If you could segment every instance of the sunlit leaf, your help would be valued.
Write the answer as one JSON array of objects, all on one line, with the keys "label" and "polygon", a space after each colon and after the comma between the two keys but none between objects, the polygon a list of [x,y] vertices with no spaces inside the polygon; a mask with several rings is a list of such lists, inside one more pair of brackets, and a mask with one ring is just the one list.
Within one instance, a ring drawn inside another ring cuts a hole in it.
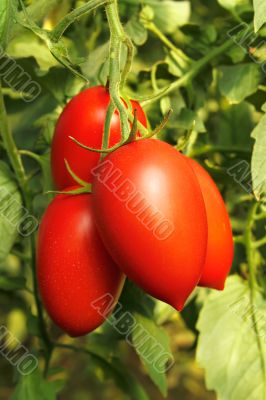
[{"label": "sunlit leaf", "polygon": [[266,21],[266,2],[263,0],[253,0],[255,16],[254,17],[254,23],[256,33],[262,26],[263,26]]},{"label": "sunlit leaf", "polygon": [[[212,292],[204,302],[197,326],[200,333],[197,351],[197,359],[199,363],[205,370],[207,387],[216,391],[220,400],[254,400],[263,399],[266,384],[264,367],[266,363],[266,340],[265,320],[266,302],[258,291],[256,294],[254,307],[251,307],[250,298],[250,290],[247,282],[237,276],[233,276],[228,279],[225,290],[221,292]],[[252,314],[256,316],[258,335],[255,330]]]},{"label": "sunlit leaf", "polygon": [[153,381],[158,387],[163,395],[167,396],[167,383],[166,376],[167,362],[170,361],[173,363],[173,356],[172,356],[169,344],[169,339],[165,331],[161,328],[152,320],[139,314],[134,314],[136,321],[136,327],[133,331],[132,336],[132,340],[137,353],[147,369],[150,376]]},{"label": "sunlit leaf", "polygon": [[157,26],[160,29],[164,32],[169,33],[173,33],[177,27],[181,26],[188,22],[190,15],[191,10],[189,1],[178,1],[178,2],[170,0],[145,0],[145,4],[149,5],[154,11],[154,22]]},{"label": "sunlit leaf", "polygon": [[1,0],[0,3],[0,46],[5,49],[9,41],[11,35],[12,29],[16,22],[15,18],[17,10],[17,0]]}]

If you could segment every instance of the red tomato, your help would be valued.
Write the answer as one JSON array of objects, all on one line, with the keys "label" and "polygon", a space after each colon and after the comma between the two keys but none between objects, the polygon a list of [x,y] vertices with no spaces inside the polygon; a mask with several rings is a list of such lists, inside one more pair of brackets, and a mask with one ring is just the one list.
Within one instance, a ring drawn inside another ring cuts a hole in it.
[{"label": "red tomato", "polygon": [[170,304],[177,309],[181,310],[187,298],[197,284],[201,276],[205,259],[207,239],[207,222],[204,203],[198,182],[192,169],[181,154],[168,144],[155,139],[147,139],[134,142],[121,147],[106,157],[103,162],[93,170],[94,177],[93,186],[93,207],[96,224],[105,245],[115,261],[129,278],[153,296]]},{"label": "red tomato", "polygon": [[201,286],[222,290],[224,286],[226,278],[229,273],[233,259],[234,248],[232,232],[230,221],[223,199],[216,185],[206,170],[195,161],[189,158],[186,158],[193,169],[199,182],[202,192],[205,204],[208,224],[208,238],[206,259],[202,277],[201,278],[199,284]]},{"label": "red tomato", "polygon": [[[102,141],[106,114],[110,101],[109,91],[102,86],[96,86],[83,91],[73,98],[65,107],[57,123],[52,144],[51,160],[54,182],[57,188],[61,190],[76,183],[67,170],[65,166],[65,159],[67,160],[72,170],[81,178],[87,182],[91,183],[92,179],[90,171],[99,161],[100,157],[99,153],[92,152],[82,148],[71,140],[69,136],[76,138],[81,143],[90,147],[98,149],[102,147]],[[120,122],[117,111],[113,116],[111,123],[110,134],[110,147],[120,142],[121,138]],[[132,107],[137,110],[138,120],[145,126],[147,126],[146,117],[138,102],[132,101]]]},{"label": "red tomato", "polygon": [[124,276],[116,266],[107,253],[97,233],[92,218],[90,193],[81,195],[58,195],[48,207],[40,225],[38,240],[37,257],[37,266],[38,280],[41,296],[46,309],[53,321],[61,328],[72,336],[79,336],[89,333],[103,323],[104,317],[91,304],[102,296],[109,294],[114,297],[114,305],[120,294],[124,281]]}]

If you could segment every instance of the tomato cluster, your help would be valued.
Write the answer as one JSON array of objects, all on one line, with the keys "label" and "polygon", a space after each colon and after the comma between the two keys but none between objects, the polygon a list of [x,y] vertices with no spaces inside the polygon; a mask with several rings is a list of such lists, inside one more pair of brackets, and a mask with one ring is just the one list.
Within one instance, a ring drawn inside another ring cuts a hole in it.
[{"label": "tomato cluster", "polygon": [[[56,187],[65,192],[73,189],[75,182],[65,166],[65,158],[76,175],[88,182],[92,182],[92,194],[61,194],[56,196],[46,211],[41,224],[38,239],[37,262],[39,287],[44,304],[53,321],[71,335],[78,336],[90,332],[102,323],[104,319],[93,306],[93,302],[108,294],[113,300],[111,311],[119,296],[126,276],[154,297],[168,303],[178,310],[182,309],[188,297],[198,285],[222,290],[233,260],[233,240],[229,218],[222,198],[217,187],[207,172],[195,161],[188,158],[169,145],[159,140],[140,138],[120,147],[99,162],[99,154],[80,147],[68,137],[72,136],[88,147],[101,148],[105,117],[110,100],[108,90],[102,87],[95,87],[83,91],[69,102],[58,120],[52,146],[52,171]],[[111,125],[109,145],[113,146],[121,140],[118,114],[114,114]],[[146,127],[146,117],[139,104],[132,101],[132,105],[137,111],[140,122]]]}]

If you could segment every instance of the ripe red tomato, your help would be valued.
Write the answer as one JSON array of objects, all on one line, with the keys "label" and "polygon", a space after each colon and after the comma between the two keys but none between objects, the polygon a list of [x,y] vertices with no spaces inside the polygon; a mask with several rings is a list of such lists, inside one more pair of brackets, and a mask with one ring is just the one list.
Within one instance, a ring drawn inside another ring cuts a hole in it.
[{"label": "ripe red tomato", "polygon": [[[103,135],[105,118],[110,101],[110,96],[108,90],[102,86],[97,86],[85,90],[77,95],[67,104],[58,120],[55,130],[52,146],[51,159],[52,171],[54,182],[57,188],[61,190],[65,188],[76,184],[66,168],[64,159],[67,160],[72,170],[81,178],[87,182],[91,183],[92,179],[90,171],[99,161],[100,157],[99,153],[92,152],[82,148],[71,140],[69,136],[73,137],[83,144],[96,149],[101,148]],[[113,116],[110,129],[110,148],[121,141],[121,137],[120,123],[117,111]],[[132,101],[132,107],[137,110],[138,120],[145,126],[147,126],[146,117],[138,102]]]},{"label": "ripe red tomato", "polygon": [[208,236],[206,260],[202,276],[199,283],[200,286],[208,287],[220,290],[224,288],[225,281],[231,267],[233,259],[234,248],[232,232],[230,221],[223,199],[215,183],[205,169],[199,165],[196,161],[186,157],[194,171],[201,187],[206,209],[208,225]]},{"label": "ripe red tomato", "polygon": [[81,195],[60,195],[56,196],[45,212],[39,229],[37,255],[37,273],[40,292],[43,302],[48,313],[54,322],[71,336],[81,336],[93,330],[103,323],[104,317],[92,306],[94,301],[107,294],[112,295],[116,301],[120,294],[124,281],[124,276],[108,255],[99,237],[92,219],[91,195],[86,193]]},{"label": "ripe red tomato", "polygon": [[157,298],[170,304],[178,310],[182,309],[185,301],[199,281],[205,260],[207,239],[207,221],[204,203],[199,185],[192,169],[181,154],[168,144],[155,139],[147,139],[134,142],[121,147],[106,157],[102,163],[93,169],[93,173],[95,177],[93,183],[93,207],[96,224],[105,245],[115,261],[129,278],[150,294]]}]

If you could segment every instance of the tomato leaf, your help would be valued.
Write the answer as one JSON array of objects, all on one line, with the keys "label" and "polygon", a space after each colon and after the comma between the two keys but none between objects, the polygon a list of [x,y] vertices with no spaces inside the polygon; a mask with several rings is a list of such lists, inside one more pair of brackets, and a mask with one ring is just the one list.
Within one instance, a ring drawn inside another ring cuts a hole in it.
[{"label": "tomato leaf", "polygon": [[251,135],[255,140],[255,144],[252,155],[252,160],[251,167],[253,188],[254,194],[258,200],[262,195],[266,193],[266,164],[265,160],[266,148],[266,138],[265,134],[266,126],[266,113],[260,121],[253,131]]},{"label": "tomato leaf", "polygon": [[160,390],[165,398],[167,394],[167,386],[166,373],[162,371],[165,367],[162,369],[158,367],[157,359],[159,359],[162,353],[167,353],[170,357],[165,359],[165,364],[172,358],[169,343],[169,338],[164,330],[156,325],[154,321],[141,315],[136,313],[134,314],[137,324],[132,334],[132,341],[136,351],[147,370],[152,380]]},{"label": "tomato leaf", "polygon": [[204,132],[207,130],[206,129],[203,122],[197,114],[197,113],[192,110],[186,108],[182,108],[180,113],[177,118],[175,122],[175,126],[181,129],[189,130],[193,127],[197,132]]},{"label": "tomato leaf", "polygon": [[255,32],[256,32],[263,26],[266,21],[266,2],[263,0],[253,0],[255,16],[254,17],[254,22]]},{"label": "tomato leaf", "polygon": [[109,66],[108,56],[109,52],[109,41],[108,41],[103,44],[92,51],[89,54],[86,61],[80,65],[82,71],[88,78],[91,82],[93,84],[99,83],[99,75],[100,75],[103,68],[107,69],[106,70],[106,75],[108,75],[108,68],[106,68],[106,65]]},{"label": "tomato leaf", "polygon": [[240,13],[245,11],[250,10],[251,6],[250,8],[249,0],[218,0],[218,3],[224,8],[234,13],[235,12]]},{"label": "tomato leaf", "polygon": [[[252,115],[254,108],[250,103],[245,102],[241,102],[240,104],[233,105],[221,111],[219,115],[219,119],[217,122],[217,138],[216,143],[222,146],[230,147],[235,145],[246,148],[247,150],[251,149],[252,141],[250,137],[250,133],[254,126]],[[241,126],[241,129],[238,127]]]},{"label": "tomato leaf", "polygon": [[[216,391],[220,400],[228,400],[243,399],[254,400],[263,399],[266,388],[265,373],[264,368],[266,361],[265,320],[266,302],[258,291],[256,295],[254,305],[250,305],[250,292],[248,283],[237,276],[233,276],[228,279],[224,292],[212,292],[205,301],[198,322],[197,327],[200,333],[197,351],[197,359],[200,365],[205,368],[206,374],[207,387]],[[256,319],[259,336],[255,332],[252,312]]]},{"label": "tomato leaf", "polygon": [[136,45],[140,46],[144,44],[147,41],[148,35],[146,28],[140,23],[136,15],[134,15],[129,21],[126,25],[125,29],[128,34]]},{"label": "tomato leaf", "polygon": [[152,8],[154,12],[154,22],[160,30],[166,33],[173,33],[178,27],[183,25],[187,23],[190,17],[191,10],[189,1],[177,1],[179,2],[168,0],[145,0],[145,4],[146,4]]},{"label": "tomato leaf", "polygon": [[5,259],[12,247],[18,234],[18,230],[20,221],[22,216],[22,201],[21,196],[16,183],[8,167],[4,162],[0,162],[0,234],[1,238],[0,245],[0,260]]},{"label": "tomato leaf", "polygon": [[11,399],[12,400],[57,400],[57,394],[62,388],[62,381],[45,381],[38,370],[37,370],[28,375],[21,376],[19,382]]},{"label": "tomato leaf", "polygon": [[240,64],[232,66],[223,66],[219,68],[219,87],[221,94],[225,96],[231,103],[238,103],[242,101],[247,97],[255,92],[258,88],[261,78],[260,68],[255,63],[250,63],[248,64]]},{"label": "tomato leaf", "polygon": [[26,31],[11,42],[7,49],[8,55],[16,59],[22,58],[33,57],[36,61],[42,73],[46,73],[51,68],[58,65],[58,63],[54,57],[51,54],[44,42],[39,40],[39,38],[30,31]]},{"label": "tomato leaf", "polygon": [[0,46],[4,48],[5,49],[9,41],[12,29],[15,23],[15,18],[17,10],[17,0],[1,0],[0,5]]}]

